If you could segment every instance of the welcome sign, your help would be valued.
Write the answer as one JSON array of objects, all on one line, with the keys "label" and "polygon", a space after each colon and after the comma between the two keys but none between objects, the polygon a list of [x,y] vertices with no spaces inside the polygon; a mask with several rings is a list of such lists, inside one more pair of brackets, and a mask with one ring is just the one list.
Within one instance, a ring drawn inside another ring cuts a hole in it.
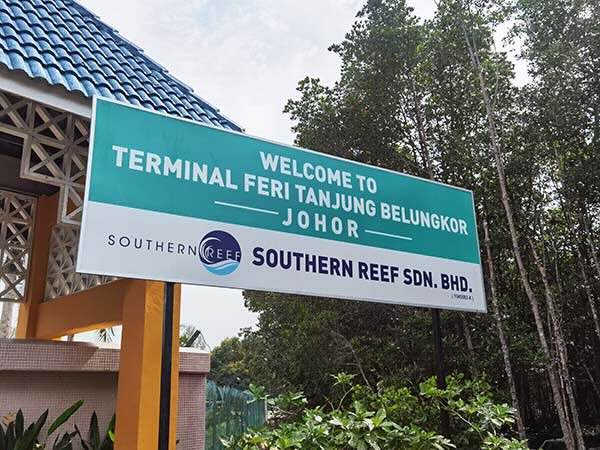
[{"label": "welcome sign", "polygon": [[358,163],[217,128],[102,99],[95,99],[83,218],[77,264],[78,272],[226,287],[253,289],[471,311],[486,311],[472,193],[462,189]]}]

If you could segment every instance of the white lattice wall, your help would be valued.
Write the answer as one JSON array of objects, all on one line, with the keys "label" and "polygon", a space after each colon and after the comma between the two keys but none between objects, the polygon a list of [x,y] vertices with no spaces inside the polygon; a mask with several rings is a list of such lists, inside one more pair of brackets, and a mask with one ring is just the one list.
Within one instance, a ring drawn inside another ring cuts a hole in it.
[{"label": "white lattice wall", "polygon": [[47,300],[67,295],[106,283],[114,280],[117,278],[95,275],[75,273],[75,269],[79,236],[79,227],[77,226],[62,224],[58,224],[53,228],[50,247],[45,297]]},{"label": "white lattice wall", "polygon": [[58,221],[67,224],[79,224],[81,219],[89,138],[90,125],[88,120],[66,112],[54,109],[31,100],[0,91],[0,131],[23,138],[23,145],[21,163],[21,177],[60,187],[60,204]]},{"label": "white lattice wall", "polygon": [[32,244],[36,201],[34,197],[3,190],[0,190],[0,301],[23,302],[25,294]]},{"label": "white lattice wall", "polygon": [[[89,121],[76,115],[46,106],[29,99],[0,91],[0,132],[23,138],[20,177],[59,187],[60,197],[57,221],[52,233],[45,294],[47,300],[81,291],[113,280],[113,278],[75,273],[75,265],[77,252],[79,227],[82,213],[90,127]],[[27,246],[27,253],[15,247],[5,251],[2,246],[2,271],[0,271],[0,300],[7,298],[13,301],[22,301],[27,271],[26,263],[31,248]],[[14,236],[13,240],[23,240]]]}]

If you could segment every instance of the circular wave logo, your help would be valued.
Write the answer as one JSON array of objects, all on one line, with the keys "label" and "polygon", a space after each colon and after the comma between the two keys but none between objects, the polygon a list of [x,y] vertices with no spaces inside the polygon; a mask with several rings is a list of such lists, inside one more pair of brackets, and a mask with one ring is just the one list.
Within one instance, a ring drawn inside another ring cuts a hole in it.
[{"label": "circular wave logo", "polygon": [[210,272],[217,275],[229,275],[237,269],[241,260],[241,249],[239,244],[235,238],[230,234],[224,231],[216,230],[205,235],[200,242],[199,247],[199,257],[204,267]]}]

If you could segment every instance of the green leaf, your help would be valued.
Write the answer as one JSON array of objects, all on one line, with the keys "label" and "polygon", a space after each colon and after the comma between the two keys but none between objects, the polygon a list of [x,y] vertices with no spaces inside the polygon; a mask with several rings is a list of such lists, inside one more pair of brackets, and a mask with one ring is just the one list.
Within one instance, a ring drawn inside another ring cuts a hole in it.
[{"label": "green leaf", "polygon": [[23,414],[21,409],[19,409],[16,415],[15,422],[15,435],[18,437],[22,436],[24,431],[24,419]]},{"label": "green leaf", "polygon": [[98,421],[97,416],[95,412],[93,412],[90,422],[88,436],[88,440],[90,444],[93,449],[99,449],[100,445],[100,435]]},{"label": "green leaf", "polygon": [[63,412],[50,426],[47,434],[50,435],[58,428],[63,424],[84,404],[83,400],[79,400],[72,405]]},{"label": "green leaf", "polygon": [[40,432],[47,419],[48,413],[47,409],[37,420],[34,424],[30,425],[21,437],[17,439],[15,443],[14,450],[32,450],[34,445],[37,441]]},{"label": "green leaf", "polygon": [[[15,435],[15,439],[12,440],[13,444],[9,444],[9,449],[14,448],[14,450],[29,450],[33,448],[33,445],[35,438],[34,434],[35,424],[30,424],[21,436],[17,437]],[[14,431],[14,425],[13,428]]]},{"label": "green leaf", "polygon": [[59,442],[59,436],[57,436],[57,437],[54,444],[52,448],[54,450],[72,450],[72,441],[74,437],[75,437],[77,433],[75,432],[70,432],[72,433],[65,432]]},{"label": "green leaf", "polygon": [[7,427],[5,435],[6,450],[10,450],[14,448],[15,443],[16,439],[15,432],[15,426],[14,422],[11,422]]},{"label": "green leaf", "polygon": [[84,450],[90,450],[90,448],[87,443],[84,439],[77,425],[74,425],[74,427],[78,436],[80,440],[80,442]]},{"label": "green leaf", "polygon": [[114,441],[114,430],[116,417],[114,413],[108,425],[103,441],[100,447],[100,450],[112,450]]},{"label": "green leaf", "polygon": [[6,447],[6,435],[4,429],[4,428],[0,422],[0,450],[7,450]]}]

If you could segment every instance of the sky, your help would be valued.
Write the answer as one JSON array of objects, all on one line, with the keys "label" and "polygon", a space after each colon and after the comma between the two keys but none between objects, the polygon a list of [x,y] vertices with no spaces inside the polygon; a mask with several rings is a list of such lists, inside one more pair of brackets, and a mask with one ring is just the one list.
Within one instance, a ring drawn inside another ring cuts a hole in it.
[{"label": "sky", "polygon": [[[82,4],[182,81],[193,88],[195,92],[253,135],[285,143],[292,143],[294,138],[289,117],[281,112],[288,98],[296,97],[296,82],[308,75],[319,78],[327,85],[337,80],[340,64],[338,57],[327,50],[330,45],[342,41],[364,0],[79,0]],[[201,329],[209,346],[213,347],[227,337],[237,335],[240,329],[254,326],[258,317],[245,309],[240,290],[189,286],[183,286],[181,322]],[[413,0],[408,2],[424,18],[432,17],[435,7],[434,0]]]}]

